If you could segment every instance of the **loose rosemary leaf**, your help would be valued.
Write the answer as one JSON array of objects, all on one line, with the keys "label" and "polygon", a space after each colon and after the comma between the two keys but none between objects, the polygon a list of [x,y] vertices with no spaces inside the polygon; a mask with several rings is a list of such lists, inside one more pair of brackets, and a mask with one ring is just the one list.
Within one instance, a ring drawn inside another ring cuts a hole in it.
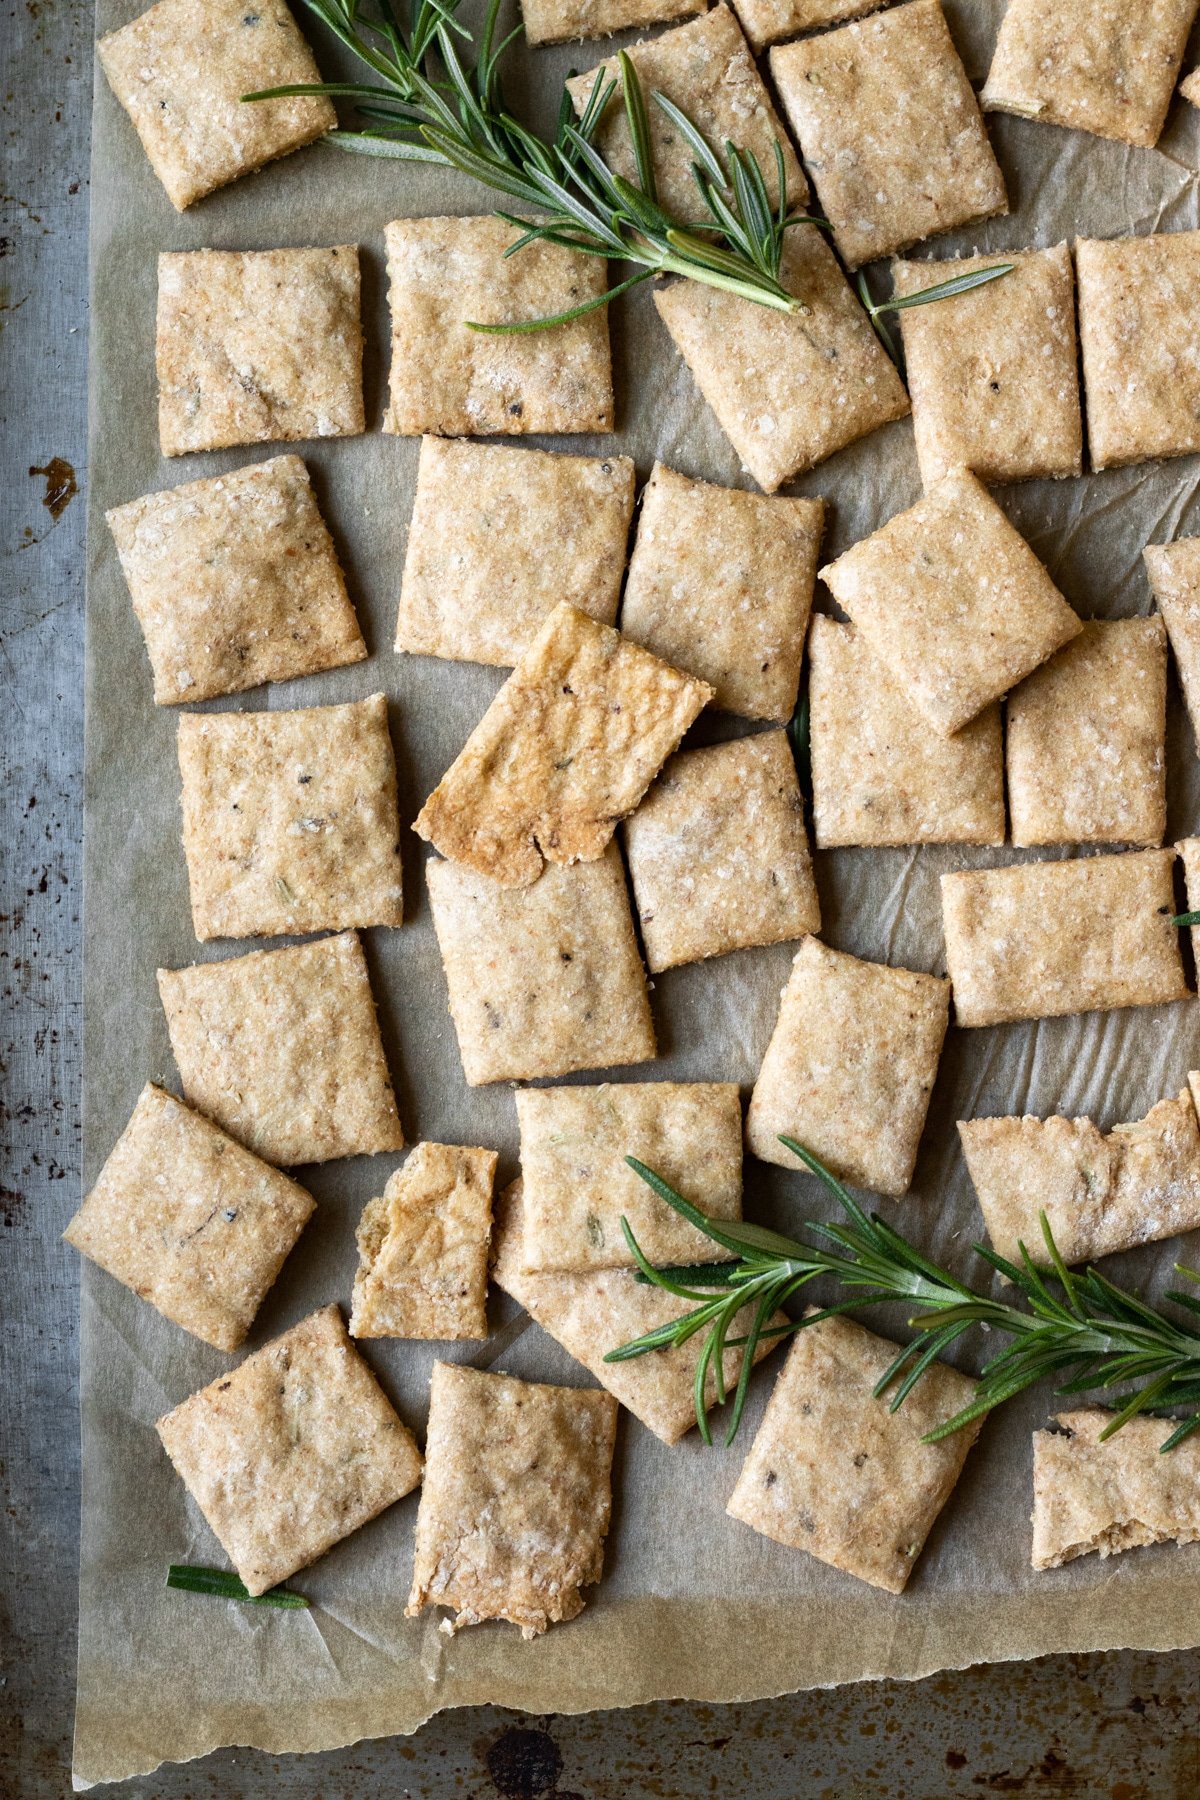
[{"label": "loose rosemary leaf", "polygon": [[170,1588],[248,1603],[286,1609],[305,1609],[310,1603],[306,1597],[283,1586],[277,1586],[259,1595],[251,1595],[236,1575],[224,1570],[192,1565],[169,1565],[165,1586]]}]

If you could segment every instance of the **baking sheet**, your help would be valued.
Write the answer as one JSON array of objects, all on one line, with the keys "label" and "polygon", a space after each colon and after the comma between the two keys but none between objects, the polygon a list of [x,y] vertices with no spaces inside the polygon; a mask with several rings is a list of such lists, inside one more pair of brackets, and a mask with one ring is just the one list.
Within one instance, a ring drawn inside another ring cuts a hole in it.
[{"label": "baking sheet", "polygon": [[[671,1450],[623,1414],[605,1575],[580,1619],[529,1645],[503,1625],[441,1635],[438,1613],[406,1621],[415,1493],[296,1578],[314,1605],[301,1614],[234,1607],[164,1590],[168,1562],[226,1560],[159,1448],[153,1420],[229,1364],[84,1263],[81,1356],[83,1479],[76,1787],[132,1775],[230,1743],[301,1752],[414,1729],[438,1707],[491,1702],[542,1712],[622,1706],[670,1696],[729,1701],[871,1677],[913,1677],[974,1662],[1107,1647],[1178,1648],[1200,1642],[1200,1548],[1147,1550],[1035,1576],[1029,1567],[1030,1435],[1054,1404],[1042,1388],[991,1418],[903,1596],[892,1599],[736,1525],[723,1510],[781,1357],[759,1368],[742,1436],[731,1450],[705,1450],[694,1434]],[[96,87],[92,198],[92,355],[87,693],[85,1181],[92,1182],[148,1077],[177,1086],[153,970],[252,948],[234,943],[200,949],[191,935],[179,825],[174,710],[152,707],[149,668],[102,513],[140,494],[270,457],[278,445],[162,460],[157,447],[153,354],[158,250],[362,243],[369,435],[300,446],[337,541],[372,655],[368,663],[214,703],[213,708],[293,707],[389,693],[406,825],[459,749],[504,677],[497,671],[390,652],[418,442],[381,436],[388,343],[382,229],[396,215],[486,211],[488,195],[455,174],[347,157],[325,145],[300,153],[177,216],[102,78]],[[880,1210],[952,1268],[968,1271],[981,1222],[957,1144],[956,1118],[1015,1111],[1089,1113],[1105,1126],[1139,1116],[1200,1064],[1200,1012],[1191,1000],[1172,1007],[949,1033],[912,1193]],[[1140,151],[1005,117],[988,123],[1009,187],[1013,215],[924,247],[921,254],[1050,244],[1065,237],[1197,227],[1200,115],[1177,102],[1160,151]],[[516,1126],[511,1087],[465,1088],[421,873],[424,848],[405,831],[406,925],[365,937],[406,1136],[495,1145],[505,1180],[515,1172]],[[1141,546],[1200,529],[1195,458],[996,493],[1083,616],[1116,617],[1150,610]],[[656,456],[689,475],[749,486],[641,289],[611,309],[619,426],[616,438],[536,440],[564,450],[622,449],[645,478]],[[661,974],[652,995],[662,1054],[657,1063],[616,1078],[754,1080],[792,954],[781,945]],[[1023,853],[924,848],[822,852],[816,860],[827,941],[858,955],[944,972],[937,879],[942,869],[1020,859]],[[251,1334],[251,1350],[329,1300],[350,1301],[357,1216],[399,1159],[376,1156],[300,1171],[320,1205]],[[495,1290],[486,1345],[368,1342],[363,1348],[404,1418],[422,1432],[431,1362],[441,1354],[533,1379],[582,1383],[583,1371]],[[832,502],[825,554],[837,554],[920,494],[907,420],[843,452],[791,488]],[[747,1162],[746,1211],[790,1230],[827,1211],[813,1181]],[[1178,692],[1171,686],[1169,838],[1200,826],[1200,772]],[[547,107],[568,67],[590,68],[612,44],[516,55],[509,87],[519,106]],[[992,0],[947,8],[972,79],[981,82],[1002,7]],[[1161,1289],[1179,1241],[1111,1261],[1115,1277]],[[101,32],[141,11],[141,0],[100,0]],[[733,719],[704,719],[696,741],[746,729]],[[338,63],[312,31],[327,75]]]}]

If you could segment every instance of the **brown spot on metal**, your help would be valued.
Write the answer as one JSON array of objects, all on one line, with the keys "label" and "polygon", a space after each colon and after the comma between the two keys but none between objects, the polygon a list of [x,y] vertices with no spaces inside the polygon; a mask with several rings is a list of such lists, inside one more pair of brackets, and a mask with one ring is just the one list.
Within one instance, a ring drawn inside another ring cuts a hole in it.
[{"label": "brown spot on metal", "polygon": [[508,1800],[534,1800],[552,1793],[563,1768],[563,1758],[553,1738],[544,1730],[512,1727],[502,1732],[485,1753],[487,1771],[496,1790]]},{"label": "brown spot on metal", "polygon": [[50,512],[53,519],[56,523],[78,491],[75,471],[71,463],[63,458],[56,456],[51,458],[45,466],[30,466],[29,473],[30,477],[44,476],[46,489],[41,502]]}]

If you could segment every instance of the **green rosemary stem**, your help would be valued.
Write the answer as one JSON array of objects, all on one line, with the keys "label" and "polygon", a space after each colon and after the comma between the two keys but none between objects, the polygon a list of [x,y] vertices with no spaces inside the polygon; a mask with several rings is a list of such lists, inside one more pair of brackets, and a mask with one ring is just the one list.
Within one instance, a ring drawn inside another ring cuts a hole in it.
[{"label": "green rosemary stem", "polygon": [[229,1571],[199,1566],[174,1564],[169,1566],[165,1585],[169,1588],[235,1600],[244,1603],[262,1605],[285,1609],[307,1609],[310,1603],[306,1597],[283,1586],[276,1586],[259,1595],[251,1595],[238,1577]]},{"label": "green rosemary stem", "polygon": [[894,294],[884,301],[874,302],[864,271],[857,271],[856,284],[860,300],[879,339],[893,361],[899,366],[901,360],[898,346],[882,320],[884,315],[952,298],[987,284],[1011,273],[1015,266],[1011,261],[968,272],[905,295]]}]

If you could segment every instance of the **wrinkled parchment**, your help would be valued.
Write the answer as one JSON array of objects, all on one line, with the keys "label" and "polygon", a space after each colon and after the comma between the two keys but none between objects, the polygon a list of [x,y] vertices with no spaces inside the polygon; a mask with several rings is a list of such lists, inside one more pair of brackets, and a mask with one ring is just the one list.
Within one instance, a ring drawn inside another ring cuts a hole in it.
[{"label": "wrinkled parchment", "polygon": [[[1150,1550],[1034,1576],[1030,1568],[1031,1434],[1054,1404],[1041,1389],[990,1420],[904,1596],[893,1599],[753,1534],[722,1511],[780,1359],[759,1369],[741,1442],[707,1452],[694,1436],[669,1450],[627,1415],[621,1422],[606,1573],[581,1619],[529,1645],[504,1626],[440,1635],[436,1615],[406,1621],[415,1493],[297,1578],[311,1612],[258,1611],[164,1590],[168,1562],[225,1560],[160,1449],[153,1420],[228,1364],[85,1263],[82,1318],[83,1496],[76,1785],[135,1774],[230,1743],[294,1752],[411,1730],[440,1706],[493,1702],[540,1711],[604,1708],[671,1696],[734,1700],[876,1676],[914,1677],[971,1662],[1104,1647],[1173,1648],[1200,1642],[1200,1548]],[[160,249],[362,243],[368,344],[368,436],[301,446],[346,566],[372,655],[365,664],[215,703],[251,709],[342,701],[388,689],[407,824],[463,744],[503,677],[493,670],[390,652],[418,443],[380,435],[388,344],[381,232],[396,215],[487,210],[487,195],[464,177],[354,158],[318,145],[176,215],[148,167],[126,119],[98,80],[93,177],[92,421],[88,627],[86,1176],[92,1182],[147,1077],[176,1085],[153,970],[251,946],[198,947],[191,936],[178,806],[174,711],[152,707],[150,672],[102,512],[142,493],[274,455],[276,446],[161,460],[156,439],[154,360],[155,256]],[[1194,999],[1172,1007],[949,1034],[912,1194],[882,1209],[936,1255],[963,1270],[982,1225],[957,1144],[955,1118],[1006,1112],[1089,1112],[1105,1126],[1140,1115],[1200,1063],[1200,1014]],[[1015,119],[989,120],[1014,213],[927,249],[1026,247],[1069,237],[1196,227],[1200,115],[1177,102],[1161,151],[1134,150]],[[421,874],[423,848],[405,832],[406,925],[368,934],[367,950],[407,1136],[497,1146],[504,1180],[515,1171],[516,1127],[511,1088],[465,1088]],[[1114,617],[1149,610],[1141,545],[1200,530],[1196,459],[998,491],[1002,503],[1084,616]],[[662,974],[652,996],[663,1055],[645,1077],[753,1081],[792,953],[781,945]],[[926,848],[823,852],[816,867],[828,942],[859,955],[943,972],[937,874],[1019,854]],[[629,451],[644,480],[656,455],[689,475],[747,484],[641,289],[613,309],[619,433],[606,441],[558,440],[556,448]],[[357,1216],[397,1162],[377,1156],[302,1171],[320,1206],[257,1320],[251,1349],[327,1301],[350,1301]],[[538,1380],[581,1381],[583,1371],[494,1291],[486,1345],[367,1344],[364,1349],[407,1422],[422,1431],[431,1362],[440,1353]],[[832,459],[795,487],[832,502],[826,554],[835,555],[919,495],[910,424],[902,421]],[[824,1208],[813,1182],[748,1162],[747,1209],[791,1229]],[[1169,837],[1200,827],[1200,774],[1176,690],[1171,691]],[[974,81],[982,81],[1001,6],[953,0],[950,20]],[[520,107],[532,65],[544,111],[567,67],[592,67],[601,46],[517,56],[512,85]],[[1112,1260],[1116,1277],[1161,1288],[1179,1243]],[[140,0],[100,0],[101,30],[140,11]],[[700,738],[744,729],[727,719],[702,721]]]}]

